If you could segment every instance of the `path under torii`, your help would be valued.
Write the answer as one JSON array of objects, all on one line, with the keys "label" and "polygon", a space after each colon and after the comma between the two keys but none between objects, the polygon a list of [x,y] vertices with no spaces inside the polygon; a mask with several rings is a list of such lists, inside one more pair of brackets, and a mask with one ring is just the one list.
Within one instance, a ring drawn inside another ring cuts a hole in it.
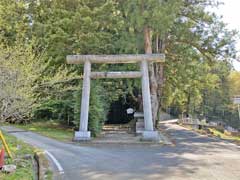
[{"label": "path under torii", "polygon": [[[144,125],[145,129],[142,134],[144,140],[158,140],[158,132],[154,130],[152,116],[151,99],[149,81],[148,63],[155,63],[153,62],[163,63],[165,58],[163,54],[146,54],[128,55],[123,55],[67,55],[67,64],[84,64],[83,86],[82,91],[81,110],[79,131],[76,130],[74,140],[80,141],[83,140],[90,140],[91,136],[91,132],[88,129],[89,102],[90,98],[90,83],[91,79],[102,78],[141,78],[142,86],[143,107],[144,115]],[[140,63],[141,71],[116,72],[91,72],[91,64],[94,63],[109,64],[132,63]]]}]

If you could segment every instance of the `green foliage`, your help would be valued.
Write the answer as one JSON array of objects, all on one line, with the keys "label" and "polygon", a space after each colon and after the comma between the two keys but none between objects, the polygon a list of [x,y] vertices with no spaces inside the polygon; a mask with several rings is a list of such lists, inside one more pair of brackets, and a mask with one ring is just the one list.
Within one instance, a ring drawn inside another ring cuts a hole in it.
[{"label": "green foliage", "polygon": [[91,90],[90,106],[89,113],[89,129],[92,133],[93,136],[97,136],[101,131],[102,130],[102,126],[106,118],[106,105],[103,98],[104,96],[104,89],[100,86],[98,84],[94,83]]},{"label": "green foliage", "polygon": [[[162,108],[175,107],[177,114],[183,113],[190,114],[202,114],[206,116],[222,119],[224,114],[226,118],[235,119],[235,110],[230,101],[231,89],[238,81],[233,76],[228,79],[231,60],[236,56],[235,42],[236,32],[227,30],[226,26],[219,17],[206,11],[206,7],[218,5],[214,0],[191,1],[185,0],[150,0],[146,1],[138,0],[39,0],[29,1],[1,0],[0,5],[0,36],[1,44],[0,59],[1,63],[0,70],[6,76],[1,76],[0,80],[4,79],[4,85],[0,92],[12,98],[10,117],[17,111],[25,119],[54,119],[64,124],[78,126],[80,110],[81,92],[82,65],[66,65],[65,61],[68,54],[109,54],[132,53],[144,53],[144,45],[143,26],[151,28],[151,33],[153,52],[161,52],[166,54],[166,62],[164,66],[165,85],[159,89],[161,95],[158,99]],[[110,103],[122,96],[133,93],[134,88],[140,89],[140,80],[117,80],[92,81],[92,86],[89,121],[89,128],[95,136],[99,133]],[[92,71],[139,70],[138,65],[128,64],[118,65],[114,64],[104,65],[93,65]],[[4,96],[0,94],[0,113],[3,114],[3,108],[2,100]],[[155,64],[156,75],[160,74]],[[6,74],[12,74],[9,81]],[[13,74],[18,74],[18,78],[13,78]],[[17,94],[17,98],[13,98],[13,94]]]},{"label": "green foliage", "polygon": [[20,39],[23,40],[27,37],[26,36],[30,30],[31,27],[28,25],[32,22],[31,21],[30,17],[27,12],[27,6],[26,1],[22,0],[17,1],[13,0],[1,0],[0,3],[0,30],[1,28],[0,35],[0,41],[3,42],[8,45],[12,45],[16,43],[16,41]]},{"label": "green foliage", "polygon": [[0,71],[0,107],[0,116],[2,121],[24,121],[32,117],[32,111],[35,106],[35,100],[34,94],[35,86],[35,82],[42,70],[40,62],[41,58],[35,55],[33,50],[31,44],[27,45],[20,42],[13,46],[0,46],[0,64],[1,62]]},{"label": "green foliage", "polygon": [[67,0],[63,1],[59,0],[48,1],[44,0],[40,0],[37,4],[34,0],[31,4],[32,8],[32,14],[34,21],[32,29],[33,29],[32,35],[38,38],[38,47],[45,50],[47,54],[47,61],[50,61],[50,68],[54,66],[53,70],[56,70],[56,66],[62,65],[65,61],[67,54],[96,54],[109,53],[113,52],[113,42],[114,36],[118,23],[115,13],[115,9],[113,1],[97,0],[92,1],[84,0]]},{"label": "green foliage", "polygon": [[147,1],[137,0],[122,0],[124,1],[120,1],[119,5],[121,6],[124,11],[123,12],[127,19],[128,19],[129,25],[139,30],[143,30],[143,27],[146,25],[152,29],[152,30],[161,34],[164,34],[170,30],[171,28],[184,1],[180,0],[173,0],[167,1],[151,0]]},{"label": "green foliage", "polygon": [[212,4],[213,1],[186,1],[180,11],[180,16],[175,21],[169,33],[169,37],[166,41],[165,48],[165,52],[167,59],[165,67],[165,77],[166,79],[163,91],[162,108],[173,107],[177,115],[182,113],[190,115],[204,116],[210,120],[216,119],[221,120],[230,120],[229,116],[226,116],[227,112],[231,112],[229,106],[231,103],[229,93],[229,86],[227,78],[231,70],[230,61],[236,54],[234,38],[232,37],[236,36],[236,32],[227,30],[225,24],[215,15],[206,11],[206,4]]},{"label": "green foliage", "polygon": [[183,1],[181,0],[162,1],[156,0],[143,1],[141,0],[118,0],[118,7],[121,17],[121,19],[124,23],[120,26],[119,31],[119,38],[117,42],[116,46],[121,53],[144,53],[144,41],[143,30],[144,26],[151,28],[152,32],[152,36],[160,35],[163,39],[170,30],[171,30],[179,12],[183,5]]},{"label": "green foliage", "polygon": [[15,125],[16,127],[30,131],[36,132],[45,136],[62,141],[71,141],[73,134],[73,128],[62,124],[61,122],[51,120],[45,121],[41,120],[43,121],[39,121],[28,124],[22,125],[24,124]]},{"label": "green foliage", "polygon": [[228,80],[230,84],[230,88],[231,92],[230,92],[232,96],[240,95],[240,72],[234,71],[232,72],[231,72],[228,78]]}]

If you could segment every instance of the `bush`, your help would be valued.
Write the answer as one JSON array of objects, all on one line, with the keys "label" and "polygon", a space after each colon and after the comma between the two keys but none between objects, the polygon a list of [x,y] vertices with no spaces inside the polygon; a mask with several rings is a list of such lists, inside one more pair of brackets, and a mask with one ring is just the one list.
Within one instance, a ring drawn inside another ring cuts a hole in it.
[{"label": "bush", "polygon": [[42,67],[40,61],[42,59],[35,55],[31,44],[27,45],[19,42],[13,47],[7,47],[0,44],[0,120],[4,122],[8,121],[13,123],[18,122],[24,122],[32,117],[32,110],[34,106],[36,100],[34,96],[35,81],[42,70]]}]

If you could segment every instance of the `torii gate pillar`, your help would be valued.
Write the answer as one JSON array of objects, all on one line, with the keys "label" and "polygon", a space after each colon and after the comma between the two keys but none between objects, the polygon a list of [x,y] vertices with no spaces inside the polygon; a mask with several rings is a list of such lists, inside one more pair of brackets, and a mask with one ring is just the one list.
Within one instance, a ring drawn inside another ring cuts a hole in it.
[{"label": "torii gate pillar", "polygon": [[[73,55],[67,56],[67,62],[70,64],[79,64],[84,63],[83,87],[82,91],[81,110],[79,131],[75,132],[74,140],[80,141],[85,140],[91,140],[91,134],[88,130],[88,117],[89,111],[90,89],[90,82],[91,78],[135,78],[142,77],[142,92],[143,102],[144,120],[145,130],[142,135],[143,135],[142,140],[159,140],[159,135],[157,131],[154,131],[152,116],[151,97],[150,92],[149,79],[148,66],[148,62],[164,62],[164,55],[160,54],[144,54],[142,55]],[[141,62],[141,72],[136,71],[128,72],[91,72],[91,63],[110,63],[114,64],[119,63],[136,63]]]},{"label": "torii gate pillar", "polygon": [[91,67],[91,63],[88,61],[87,60],[84,64],[84,68],[83,83],[82,92],[81,107],[80,122],[79,131],[77,131],[76,130],[74,139],[77,140],[90,140],[91,136],[90,130],[89,132],[88,129],[88,118],[89,110],[90,92],[90,81]]},{"label": "torii gate pillar", "polygon": [[144,130],[142,135],[144,140],[157,140],[158,136],[158,132],[156,131],[154,131],[152,115],[151,97],[150,92],[149,77],[148,68],[148,64],[146,60],[143,60],[141,63],[141,69],[142,77],[141,81],[142,87],[143,108],[144,118],[144,126],[145,130]]}]

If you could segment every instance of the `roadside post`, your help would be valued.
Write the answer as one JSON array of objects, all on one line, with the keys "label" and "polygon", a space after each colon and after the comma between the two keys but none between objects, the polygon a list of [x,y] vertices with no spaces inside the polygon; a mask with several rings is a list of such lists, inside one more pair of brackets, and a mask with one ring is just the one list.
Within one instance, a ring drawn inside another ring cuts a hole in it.
[{"label": "roadside post", "polygon": [[12,155],[10,150],[3,135],[1,131],[0,132],[0,138],[4,147],[6,150],[9,157],[12,158]]},{"label": "roadside post", "polygon": [[4,165],[4,156],[5,152],[3,147],[0,151],[0,170]]}]

